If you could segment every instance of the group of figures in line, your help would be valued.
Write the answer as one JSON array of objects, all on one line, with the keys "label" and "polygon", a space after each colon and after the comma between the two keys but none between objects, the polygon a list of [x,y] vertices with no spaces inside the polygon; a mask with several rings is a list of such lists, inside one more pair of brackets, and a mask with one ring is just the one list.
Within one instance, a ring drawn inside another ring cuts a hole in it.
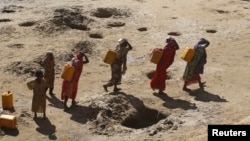
[{"label": "group of figures in line", "polygon": [[[201,79],[200,74],[203,74],[204,70],[204,65],[206,64],[207,60],[206,48],[210,45],[209,41],[203,38],[202,38],[195,44],[194,49],[195,53],[190,62],[187,63],[185,69],[183,76],[184,83],[183,88],[184,91],[191,91],[187,86],[194,83],[198,83],[201,88],[205,87],[205,82],[201,82]],[[175,55],[177,50],[179,49],[179,46],[175,39],[169,36],[166,40],[166,46],[162,48],[156,48],[164,53],[163,54],[161,58],[156,67],[156,70],[154,75],[150,83],[151,87],[153,90],[157,89],[160,91],[157,93],[162,94],[165,89],[166,84],[165,83],[166,78],[167,74],[166,72],[169,67],[173,64]]]},{"label": "group of figures in line", "polygon": [[[30,81],[27,83],[27,87],[31,90],[33,90],[32,107],[31,109],[33,113],[34,111],[34,119],[38,118],[37,117],[37,113],[43,113],[43,117],[45,120],[46,116],[46,93],[49,89],[49,93],[51,96],[55,95],[53,91],[54,89],[55,74],[55,70],[54,68],[55,64],[53,52],[49,51],[47,51],[45,59],[41,60],[41,65],[44,69],[44,74],[42,70],[37,70],[35,74],[36,76],[35,80]],[[83,68],[83,64],[85,64],[89,63],[89,60],[87,56],[83,52],[79,51],[70,61],[72,66],[74,66],[74,70],[75,70],[73,75],[71,81],[63,80],[62,85],[61,96],[61,100],[65,101],[64,102],[64,109],[66,110],[70,108],[67,105],[67,103],[68,99],[72,99],[72,106],[76,105],[76,103],[75,99],[77,94],[78,86],[78,82],[82,72]]]},{"label": "group of figures in line", "polygon": [[[53,52],[49,51],[46,54],[46,58],[42,60],[41,65],[44,69],[44,74],[42,70],[37,70],[35,79],[27,83],[27,87],[31,90],[33,90],[32,108],[32,112],[34,112],[34,118],[37,119],[37,113],[43,113],[43,118],[46,118],[46,93],[49,89],[49,95],[54,95],[53,90],[54,90],[55,72],[54,68],[55,64]],[[184,73],[183,78],[184,82],[183,89],[185,91],[191,91],[187,86],[194,83],[198,83],[201,88],[205,87],[205,82],[201,82],[200,74],[203,74],[204,70],[204,66],[207,61],[206,47],[208,47],[210,43],[207,39],[202,38],[194,45],[195,54],[190,62],[187,63]],[[162,56],[160,60],[157,64],[155,73],[150,82],[150,85],[153,90],[159,90],[158,94],[163,94],[166,86],[165,81],[166,83],[167,70],[173,63],[176,52],[179,48],[177,41],[172,37],[168,37],[166,40],[166,45],[162,48],[156,48],[163,52]],[[116,86],[121,84],[122,75],[126,74],[127,68],[127,55],[129,51],[133,49],[133,48],[126,38],[120,38],[115,48],[116,56],[114,63],[111,64],[111,79],[107,83],[103,85],[104,90],[108,93],[108,87],[113,87],[113,91],[116,92],[122,90]],[[83,65],[89,63],[89,59],[83,52],[79,51],[71,60],[71,64],[75,69],[73,77],[71,81],[63,80],[62,85],[61,98],[64,102],[64,109],[66,110],[70,108],[67,105],[68,99],[72,99],[72,106],[76,105],[76,98],[78,87],[78,82],[81,75],[83,69]]]}]

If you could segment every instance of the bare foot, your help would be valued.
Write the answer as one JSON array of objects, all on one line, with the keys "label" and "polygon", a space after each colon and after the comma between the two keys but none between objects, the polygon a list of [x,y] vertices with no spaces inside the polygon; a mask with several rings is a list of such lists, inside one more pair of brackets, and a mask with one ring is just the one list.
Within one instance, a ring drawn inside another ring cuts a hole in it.
[{"label": "bare foot", "polygon": [[192,90],[190,89],[189,89],[185,87],[184,86],[183,91],[191,92],[190,91]]},{"label": "bare foot", "polygon": [[120,91],[122,89],[120,88],[114,88],[113,91],[116,92]]},{"label": "bare foot", "polygon": [[164,92],[160,90],[159,90],[158,94],[164,94]]},{"label": "bare foot", "polygon": [[72,102],[72,106],[73,106],[77,105],[78,101],[77,103],[74,99]]},{"label": "bare foot", "polygon": [[69,108],[67,105],[64,105],[64,111],[67,111]]},{"label": "bare foot", "polygon": [[199,84],[200,88],[202,88],[206,86],[205,83],[207,82],[203,82]]},{"label": "bare foot", "polygon": [[104,90],[107,92],[108,92],[107,87],[106,85],[103,85]]},{"label": "bare foot", "polygon": [[56,95],[52,92],[48,94],[52,95]]}]

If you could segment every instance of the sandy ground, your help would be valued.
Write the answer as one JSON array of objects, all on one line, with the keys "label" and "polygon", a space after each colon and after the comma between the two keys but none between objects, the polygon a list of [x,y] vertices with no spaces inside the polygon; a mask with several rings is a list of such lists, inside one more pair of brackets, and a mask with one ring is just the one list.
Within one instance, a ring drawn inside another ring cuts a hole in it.
[{"label": "sandy ground", "polygon": [[[94,141],[173,141],[200,141],[207,140],[207,124],[250,124],[249,105],[250,77],[249,73],[250,65],[249,45],[250,33],[250,0],[219,0],[215,1],[207,0],[129,0],[125,1],[103,0],[45,0],[41,1],[31,0],[0,0],[0,64],[1,92],[12,91],[14,98],[14,110],[5,110],[1,113],[16,115],[18,124],[16,129],[1,129],[5,134],[0,136],[1,141],[18,140],[43,141],[47,140]],[[26,84],[29,80],[34,79],[32,75],[35,69],[40,67],[38,63],[48,50],[52,50],[55,56],[56,66],[55,97],[47,96],[47,120],[38,119],[34,122],[31,107],[32,91],[27,89]],[[60,97],[62,79],[59,77],[63,65],[70,57],[71,49],[85,48],[91,62],[85,65],[80,79],[77,99],[78,105],[65,112]],[[206,83],[206,87],[200,90],[197,84],[189,87],[194,90],[189,93],[182,91],[183,82],[182,77],[186,63],[179,57],[186,46],[192,47],[200,37],[208,39],[212,44],[207,48],[208,59],[202,79]],[[151,51],[156,47],[164,47],[166,38],[172,34],[181,47],[177,52],[173,65],[167,70],[168,74],[166,85],[165,95],[158,95],[150,88],[148,75],[154,71],[156,66],[149,61]],[[119,38],[126,37],[133,47],[128,56],[128,71],[123,77],[121,87],[122,91],[118,93],[104,92],[102,85],[111,78],[109,65],[103,63],[102,59],[106,49],[115,47]]]}]

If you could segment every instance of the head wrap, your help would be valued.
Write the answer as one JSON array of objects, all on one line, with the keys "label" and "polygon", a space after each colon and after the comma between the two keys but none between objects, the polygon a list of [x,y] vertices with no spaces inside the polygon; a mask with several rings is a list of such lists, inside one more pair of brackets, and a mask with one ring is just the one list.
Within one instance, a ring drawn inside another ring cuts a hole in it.
[{"label": "head wrap", "polygon": [[40,70],[36,70],[35,75],[35,76],[39,78],[39,77],[43,77],[43,72]]},{"label": "head wrap", "polygon": [[201,38],[198,42],[194,47],[196,49],[201,47],[206,48],[208,45],[209,47],[210,42],[209,44],[209,41],[205,40],[207,39]]},{"label": "head wrap", "polygon": [[76,56],[78,60],[83,60],[84,53],[82,52],[78,52]]},{"label": "head wrap", "polygon": [[123,38],[120,38],[118,41],[119,44],[124,44],[122,43],[127,42],[127,39]]},{"label": "head wrap", "polygon": [[169,36],[166,38],[166,43],[170,43],[168,42],[175,40],[173,37]]},{"label": "head wrap", "polygon": [[49,57],[53,57],[53,52],[51,51],[47,51],[46,56]]}]

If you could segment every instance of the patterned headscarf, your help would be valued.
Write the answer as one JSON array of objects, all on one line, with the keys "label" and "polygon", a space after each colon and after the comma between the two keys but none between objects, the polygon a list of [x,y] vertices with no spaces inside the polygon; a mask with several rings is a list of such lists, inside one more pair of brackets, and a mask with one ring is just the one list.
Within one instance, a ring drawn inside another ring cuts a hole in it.
[{"label": "patterned headscarf", "polygon": [[198,42],[194,47],[194,49],[201,48],[205,48],[209,46],[209,41],[205,40],[207,39],[201,38]]}]

